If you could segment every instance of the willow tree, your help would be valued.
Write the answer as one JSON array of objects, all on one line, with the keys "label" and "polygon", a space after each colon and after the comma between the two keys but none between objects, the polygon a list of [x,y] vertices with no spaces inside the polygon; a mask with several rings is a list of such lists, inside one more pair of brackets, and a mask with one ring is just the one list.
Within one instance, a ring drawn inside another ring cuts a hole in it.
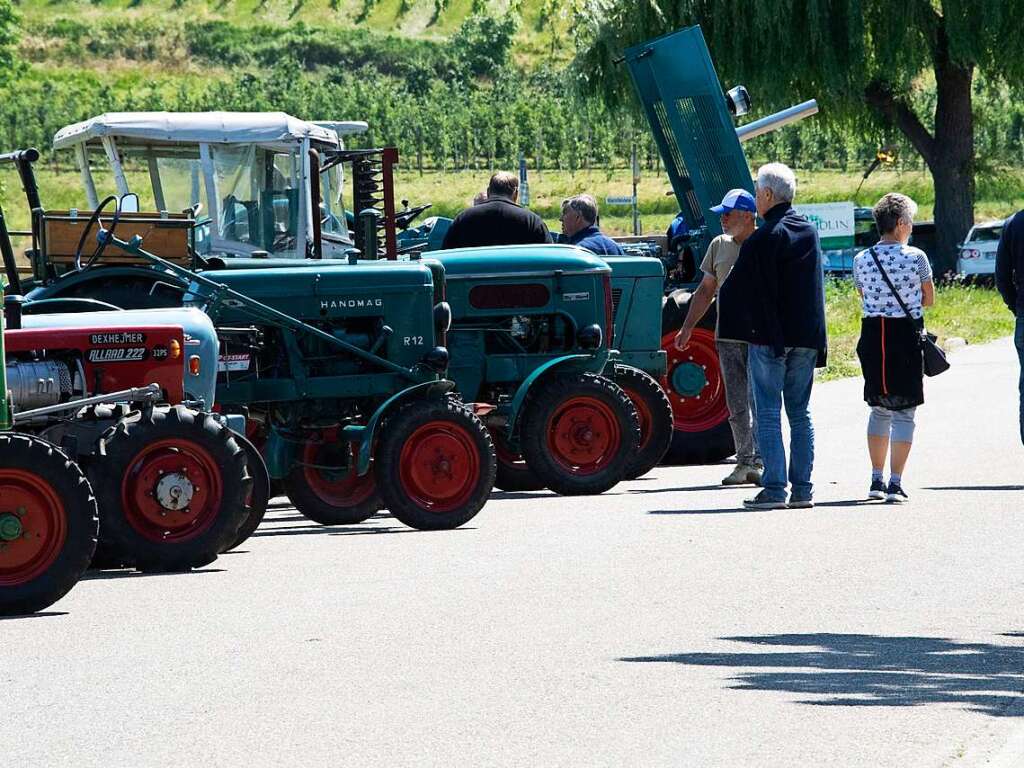
[{"label": "willow tree", "polygon": [[[934,181],[939,267],[944,270],[954,265],[956,246],[972,224],[975,189],[974,119],[972,109],[972,83],[977,72],[1018,84],[1024,75],[1024,0],[642,0],[596,0],[593,27],[576,61],[587,85],[613,99],[623,94],[625,71],[614,63],[624,47],[690,24],[700,24],[723,82],[743,82],[760,102],[783,106],[813,96],[823,105],[822,118],[850,122],[879,121],[900,130],[924,160]],[[934,97],[928,110],[914,109],[913,92],[934,86]]]}]

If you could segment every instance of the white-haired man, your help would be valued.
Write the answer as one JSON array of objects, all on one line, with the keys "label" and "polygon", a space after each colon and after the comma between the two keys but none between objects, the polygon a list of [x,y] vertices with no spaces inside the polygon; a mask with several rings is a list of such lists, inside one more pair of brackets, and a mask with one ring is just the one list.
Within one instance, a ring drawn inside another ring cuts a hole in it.
[{"label": "white-haired man", "polygon": [[[720,216],[723,233],[712,240],[700,267],[704,275],[689,303],[687,315],[675,340],[676,347],[681,350],[688,344],[694,328],[703,317],[729,275],[738,257],[741,245],[755,230],[756,205],[754,196],[744,189],[734,189],[727,192],[720,204],[709,209]],[[736,451],[736,467],[722,480],[722,485],[760,484],[762,466],[752,425],[752,411],[749,394],[748,357],[748,345],[742,341],[735,341],[719,333],[721,315],[729,310],[720,303],[717,308],[716,343],[725,390],[730,425]]]},{"label": "white-haired man", "polygon": [[[797,182],[791,169],[781,163],[770,163],[758,169],[755,205],[764,222],[743,244],[730,277],[720,290],[721,302],[730,308],[720,321],[720,335],[749,342],[749,368],[754,400],[758,445],[764,465],[761,493],[743,504],[755,510],[813,506],[813,486],[811,482],[814,453],[814,432],[808,408],[815,367],[824,366],[827,352],[820,242],[815,227],[792,208]],[[787,505],[787,465],[781,427],[781,411],[784,404],[791,434],[788,473],[790,492]]]}]

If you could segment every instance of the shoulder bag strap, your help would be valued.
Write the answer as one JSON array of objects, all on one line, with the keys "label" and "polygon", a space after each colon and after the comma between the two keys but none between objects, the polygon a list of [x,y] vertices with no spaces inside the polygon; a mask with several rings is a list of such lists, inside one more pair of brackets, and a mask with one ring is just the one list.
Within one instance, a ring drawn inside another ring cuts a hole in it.
[{"label": "shoulder bag strap", "polygon": [[890,279],[886,271],[881,264],[878,255],[872,246],[869,251],[879,271],[881,276],[901,308],[908,318],[913,322],[918,322],[911,313]]}]

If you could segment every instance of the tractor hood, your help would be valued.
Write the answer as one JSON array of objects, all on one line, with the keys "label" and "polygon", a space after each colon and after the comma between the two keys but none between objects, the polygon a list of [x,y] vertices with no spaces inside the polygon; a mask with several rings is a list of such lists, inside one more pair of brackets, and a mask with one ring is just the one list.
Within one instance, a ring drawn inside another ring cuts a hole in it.
[{"label": "tractor hood", "polygon": [[[212,322],[208,316],[197,308],[169,308],[164,309],[152,309],[25,315],[22,322],[25,329],[101,327],[114,331],[129,331],[136,327],[165,325],[181,327],[185,335],[184,363],[185,367],[183,374],[186,399],[202,400],[207,410],[215,405],[215,385],[218,357],[218,338]],[[187,362],[192,355],[201,358],[197,374],[188,369]]]},{"label": "tractor hood", "polygon": [[431,252],[430,257],[444,265],[447,280],[470,279],[485,277],[516,276],[562,273],[568,274],[609,272],[609,267],[605,260],[583,249],[573,246],[544,244],[466,248]]},{"label": "tractor hood", "polygon": [[[336,264],[259,269],[215,270],[204,272],[203,276],[256,300],[281,309],[287,307],[298,317],[310,317],[305,305],[311,302],[319,307],[325,301],[329,307],[342,306],[369,310],[380,306],[385,297],[394,302],[422,290],[433,291],[433,283],[430,270],[425,265],[403,262],[381,261],[377,262],[362,262],[356,265]],[[185,300],[189,303],[208,291],[193,284]]]},{"label": "tractor hood", "polygon": [[611,268],[615,278],[633,278],[656,277],[660,279],[664,277],[664,268],[662,262],[656,258],[640,256],[610,256],[603,258]]}]

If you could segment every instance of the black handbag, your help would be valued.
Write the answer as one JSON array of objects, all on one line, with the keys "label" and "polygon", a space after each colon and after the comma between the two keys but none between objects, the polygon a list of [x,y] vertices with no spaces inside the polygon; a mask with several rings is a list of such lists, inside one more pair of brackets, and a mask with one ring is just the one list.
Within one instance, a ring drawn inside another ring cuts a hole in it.
[{"label": "black handbag", "polygon": [[945,352],[936,342],[937,336],[929,332],[924,328],[923,321],[913,317],[881,264],[875,249],[871,247],[869,251],[879,271],[882,278],[905,314],[918,328],[919,338],[919,345],[922,355],[922,363],[924,375],[931,377],[938,375],[950,368]]}]

